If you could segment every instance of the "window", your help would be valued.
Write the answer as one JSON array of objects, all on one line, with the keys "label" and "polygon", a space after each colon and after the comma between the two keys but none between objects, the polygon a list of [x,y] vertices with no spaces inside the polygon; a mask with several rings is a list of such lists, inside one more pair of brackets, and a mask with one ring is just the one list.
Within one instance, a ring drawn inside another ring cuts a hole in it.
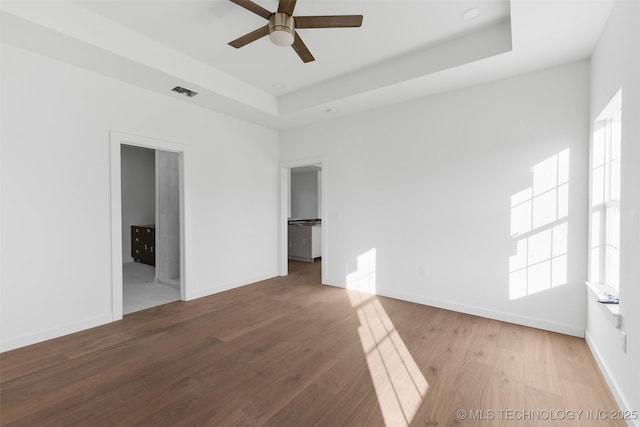
[{"label": "window", "polygon": [[595,121],[592,152],[591,187],[591,218],[590,241],[590,270],[589,274],[591,282],[604,284],[607,291],[617,296],[619,289],[620,255],[620,212],[621,142],[621,92],[619,91]]}]

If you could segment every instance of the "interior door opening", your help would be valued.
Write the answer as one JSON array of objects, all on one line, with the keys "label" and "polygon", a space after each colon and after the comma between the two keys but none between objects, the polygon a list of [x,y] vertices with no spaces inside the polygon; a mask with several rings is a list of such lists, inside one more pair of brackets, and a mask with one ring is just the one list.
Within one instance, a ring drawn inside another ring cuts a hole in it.
[{"label": "interior door opening", "polygon": [[178,154],[163,150],[121,144],[122,247],[123,314],[127,314],[180,299],[179,176],[179,161]]},{"label": "interior door opening", "polygon": [[111,300],[113,321],[119,320],[126,314],[174,301],[186,299],[188,285],[185,276],[185,188],[184,184],[185,168],[185,148],[182,144],[111,131],[111,211],[112,233],[112,285]]},{"label": "interior door opening", "polygon": [[326,260],[325,242],[326,238],[326,225],[323,221],[324,213],[324,178],[322,161],[303,164],[296,164],[282,168],[282,197],[281,234],[281,275],[288,274],[291,263],[307,262],[321,263],[322,281],[324,283]]}]

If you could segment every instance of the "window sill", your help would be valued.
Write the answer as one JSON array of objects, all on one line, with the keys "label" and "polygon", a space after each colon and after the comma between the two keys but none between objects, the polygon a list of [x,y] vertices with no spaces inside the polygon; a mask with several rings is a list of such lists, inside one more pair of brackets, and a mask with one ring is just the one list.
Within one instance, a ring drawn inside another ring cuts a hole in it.
[{"label": "window sill", "polygon": [[[608,304],[598,303],[598,304],[608,316],[617,329],[621,329],[621,317],[619,308],[619,304]],[[589,293],[596,301],[601,298],[604,298],[608,295],[603,284],[590,282],[585,282],[589,291]]]}]

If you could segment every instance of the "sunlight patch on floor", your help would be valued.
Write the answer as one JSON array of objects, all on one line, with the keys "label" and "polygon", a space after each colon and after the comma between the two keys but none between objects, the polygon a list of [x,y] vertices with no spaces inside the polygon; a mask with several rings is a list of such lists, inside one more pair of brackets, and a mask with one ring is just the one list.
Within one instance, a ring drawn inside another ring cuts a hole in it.
[{"label": "sunlight patch on floor", "polygon": [[358,332],[378,401],[386,426],[409,426],[420,406],[428,389],[428,384],[384,308],[375,296],[354,290],[375,293],[375,282],[376,252],[373,248],[358,257],[358,269],[347,276],[347,286],[350,290],[349,295],[352,307],[356,309],[360,324]]}]

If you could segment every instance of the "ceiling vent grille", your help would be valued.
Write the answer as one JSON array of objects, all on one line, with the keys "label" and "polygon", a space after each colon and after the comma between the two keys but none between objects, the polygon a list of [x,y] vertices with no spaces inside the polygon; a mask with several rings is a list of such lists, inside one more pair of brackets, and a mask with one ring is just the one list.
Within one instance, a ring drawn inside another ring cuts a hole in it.
[{"label": "ceiling vent grille", "polygon": [[189,97],[193,97],[198,94],[198,93],[188,89],[178,86],[177,86],[172,89],[172,91],[173,91],[186,96]]}]

